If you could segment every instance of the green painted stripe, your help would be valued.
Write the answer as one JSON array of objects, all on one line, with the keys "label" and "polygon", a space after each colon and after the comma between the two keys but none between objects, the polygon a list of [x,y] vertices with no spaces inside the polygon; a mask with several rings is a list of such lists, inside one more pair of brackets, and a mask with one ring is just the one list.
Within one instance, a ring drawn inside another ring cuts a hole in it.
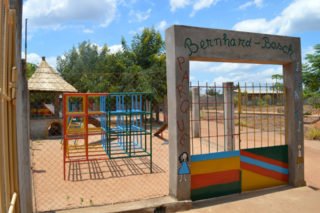
[{"label": "green painted stripe", "polygon": [[202,188],[193,190],[191,192],[191,198],[193,201],[198,200],[205,199],[222,196],[241,192],[241,183],[242,182],[238,181],[236,182],[235,182],[224,184],[215,185]]},{"label": "green painted stripe", "polygon": [[282,146],[264,147],[260,148],[244,149],[243,151],[249,152],[254,154],[269,158],[280,161],[286,163],[288,163],[288,146],[286,145],[282,145]]}]

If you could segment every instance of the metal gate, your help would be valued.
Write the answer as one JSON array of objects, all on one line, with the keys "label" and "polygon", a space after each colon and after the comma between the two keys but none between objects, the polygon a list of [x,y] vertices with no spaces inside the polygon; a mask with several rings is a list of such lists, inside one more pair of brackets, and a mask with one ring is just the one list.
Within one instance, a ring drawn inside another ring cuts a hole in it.
[{"label": "metal gate", "polygon": [[196,200],[225,195],[278,185],[286,184],[288,179],[288,164],[287,149],[284,138],[284,96],[281,85],[253,85],[235,85],[232,82],[221,85],[190,85],[191,94],[192,100],[190,108],[191,116],[190,115],[191,160],[191,199]]}]

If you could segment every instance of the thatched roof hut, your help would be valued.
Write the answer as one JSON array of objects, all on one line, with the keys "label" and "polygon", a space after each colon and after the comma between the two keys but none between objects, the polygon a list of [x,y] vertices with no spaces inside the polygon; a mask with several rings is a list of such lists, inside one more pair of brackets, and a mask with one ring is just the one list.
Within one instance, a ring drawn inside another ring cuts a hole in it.
[{"label": "thatched roof hut", "polygon": [[55,70],[46,62],[45,57],[42,57],[42,60],[39,66],[35,72],[28,81],[28,87],[29,91],[48,92],[60,92],[58,93],[67,92],[77,92],[77,90],[63,79],[56,70]]},{"label": "thatched roof hut", "polygon": [[28,81],[28,88],[30,92],[30,114],[31,118],[30,120],[32,129],[30,133],[32,138],[46,138],[49,136],[61,136],[62,130],[62,122],[61,118],[62,114],[61,109],[61,94],[65,92],[78,92],[75,88],[63,79],[56,70],[55,70],[46,62],[45,57],[42,57],[42,60],[39,66],[31,77]]}]

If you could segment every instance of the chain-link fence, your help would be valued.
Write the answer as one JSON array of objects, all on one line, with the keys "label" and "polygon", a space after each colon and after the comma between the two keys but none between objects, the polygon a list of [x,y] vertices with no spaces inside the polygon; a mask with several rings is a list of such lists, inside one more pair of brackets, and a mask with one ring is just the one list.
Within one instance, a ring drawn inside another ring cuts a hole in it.
[{"label": "chain-link fence", "polygon": [[[168,142],[153,136],[153,132],[164,123],[155,121],[152,117],[156,117],[152,110],[152,95],[139,93],[109,94],[72,93],[68,94],[46,93],[32,93],[30,100],[31,144],[34,202],[35,210],[39,212],[118,203],[164,196],[169,194],[168,177]],[[165,115],[159,114],[162,121]]]},{"label": "chain-link fence", "polygon": [[[168,133],[166,121],[166,113],[160,113],[160,123],[151,118],[156,117],[152,111],[152,99],[148,94],[140,93],[73,93],[65,94],[47,93],[31,93],[30,104],[31,129],[32,143],[31,149],[35,209],[39,212],[62,209],[119,203],[168,195],[169,191],[168,180]],[[245,148],[271,146],[284,144],[284,90],[276,85],[251,85],[247,84],[239,85],[190,85],[190,124],[191,154],[200,154],[224,151],[229,148],[238,150]],[[162,137],[154,137],[152,133],[156,133]]]}]

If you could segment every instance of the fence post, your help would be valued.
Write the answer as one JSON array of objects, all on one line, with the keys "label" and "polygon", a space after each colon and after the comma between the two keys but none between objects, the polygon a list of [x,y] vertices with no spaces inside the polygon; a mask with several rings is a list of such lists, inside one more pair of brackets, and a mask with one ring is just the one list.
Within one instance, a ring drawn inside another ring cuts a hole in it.
[{"label": "fence post", "polygon": [[233,94],[233,82],[227,82],[223,83],[224,103],[224,147],[225,151],[230,151],[234,150],[234,113]]},{"label": "fence post", "polygon": [[26,65],[24,60],[18,64],[17,71],[17,90],[16,111],[17,133],[17,143],[18,163],[19,185],[19,189],[18,196],[20,204],[21,213],[27,213],[32,212],[32,204],[31,165],[30,155],[29,124],[30,111],[29,104],[29,93],[27,84],[26,73]]},{"label": "fence post", "polygon": [[197,86],[192,88],[192,110],[193,126],[192,124],[193,137],[200,137],[200,110],[199,87]]}]

